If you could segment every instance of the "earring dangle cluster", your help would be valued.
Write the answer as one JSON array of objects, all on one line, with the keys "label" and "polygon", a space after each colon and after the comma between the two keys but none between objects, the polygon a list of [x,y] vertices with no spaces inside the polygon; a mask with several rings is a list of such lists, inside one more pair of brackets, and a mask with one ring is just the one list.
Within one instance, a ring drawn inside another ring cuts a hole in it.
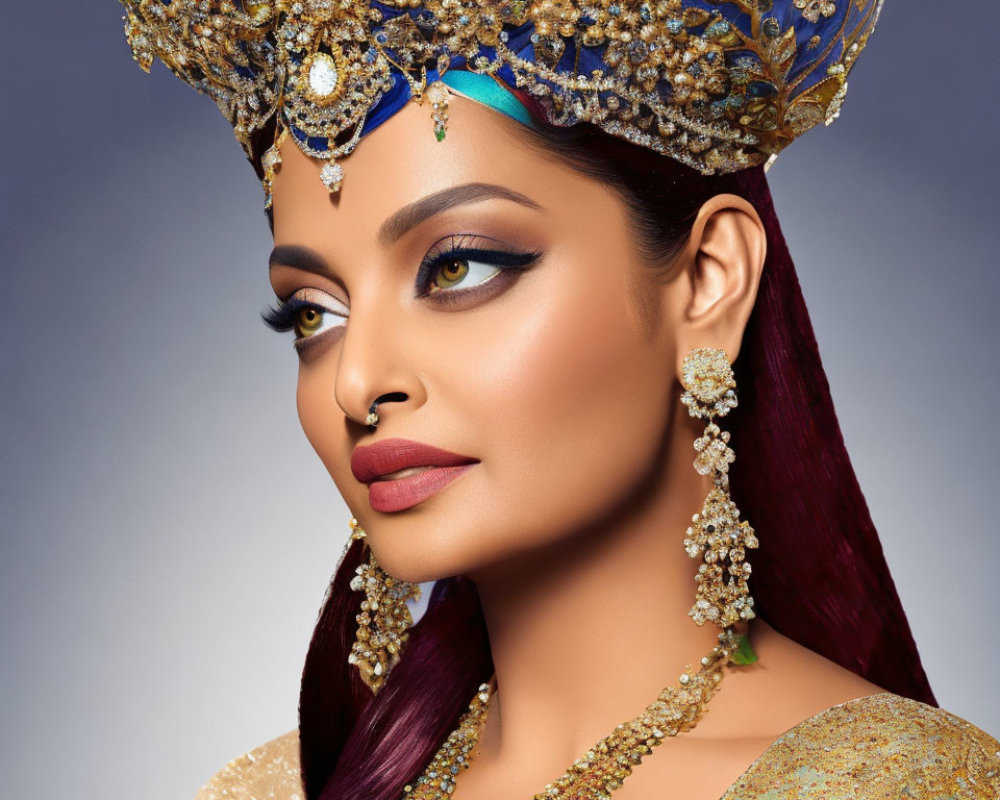
[{"label": "earring dangle cluster", "polygon": [[[347,662],[357,667],[362,680],[375,695],[381,689],[390,671],[399,661],[401,652],[408,638],[408,630],[413,624],[407,601],[420,598],[420,585],[394,579],[379,567],[369,546],[369,558],[358,567],[350,585],[351,590],[365,593],[357,618],[356,638]],[[364,540],[367,536],[355,518],[350,521],[352,540]]]},{"label": "earring dangle cluster", "polygon": [[693,443],[697,454],[693,465],[700,475],[712,475],[713,483],[700,512],[693,516],[691,526],[687,529],[684,545],[689,556],[702,559],[696,578],[696,600],[688,615],[700,626],[710,621],[725,629],[741,621],[748,621],[755,616],[754,603],[747,584],[751,569],[745,550],[758,547],[758,541],[750,524],[740,520],[739,510],[729,495],[728,470],[736,455],[729,445],[730,433],[719,428],[713,419],[724,416],[737,406],[736,386],[732,368],[725,351],[717,348],[698,348],[691,351],[684,360],[681,382],[686,390],[681,399],[692,417],[707,420],[704,434]]}]

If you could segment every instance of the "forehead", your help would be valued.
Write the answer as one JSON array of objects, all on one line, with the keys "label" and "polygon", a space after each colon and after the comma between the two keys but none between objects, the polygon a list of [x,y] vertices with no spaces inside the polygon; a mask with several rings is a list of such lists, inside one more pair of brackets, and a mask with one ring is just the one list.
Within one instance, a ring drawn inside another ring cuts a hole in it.
[{"label": "forehead", "polygon": [[464,98],[454,97],[450,101],[448,132],[443,141],[436,140],[430,106],[411,103],[362,140],[355,150],[340,162],[345,172],[341,192],[331,195],[318,177],[324,162],[305,156],[288,136],[282,144],[282,163],[273,184],[275,235],[276,243],[310,242],[321,247],[323,242],[374,241],[381,222],[404,206],[459,184],[482,183],[504,187],[530,198],[556,222],[560,220],[581,231],[591,230],[598,219],[602,225],[615,225],[621,212],[619,198],[610,190],[529,143],[519,124],[491,109]]}]

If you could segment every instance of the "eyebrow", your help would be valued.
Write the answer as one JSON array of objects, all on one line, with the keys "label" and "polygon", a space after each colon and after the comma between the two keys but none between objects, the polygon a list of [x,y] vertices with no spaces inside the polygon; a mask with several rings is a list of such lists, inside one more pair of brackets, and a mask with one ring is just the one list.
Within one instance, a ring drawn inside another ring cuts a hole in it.
[{"label": "eyebrow", "polygon": [[286,266],[320,275],[328,278],[332,277],[332,272],[321,255],[312,249],[297,245],[278,245],[272,251],[269,257],[269,270],[279,265]]},{"label": "eyebrow", "polygon": [[505,199],[536,210],[543,209],[538,203],[526,196],[508,188],[493,184],[475,182],[454,186],[432,194],[403,207],[383,222],[378,231],[378,241],[384,246],[391,245],[413,228],[432,217],[454,207],[483,201],[489,199]]},{"label": "eyebrow", "polygon": [[[489,199],[505,199],[536,210],[542,210],[542,206],[527,196],[508,188],[494,184],[476,182],[453,186],[422,198],[401,208],[380,225],[377,235],[379,243],[383,246],[391,245],[415,227],[430,218],[454,207],[480,202]],[[274,248],[269,257],[269,268],[279,265],[288,266],[330,278],[332,272],[321,255],[312,249],[298,245],[279,245]]]}]

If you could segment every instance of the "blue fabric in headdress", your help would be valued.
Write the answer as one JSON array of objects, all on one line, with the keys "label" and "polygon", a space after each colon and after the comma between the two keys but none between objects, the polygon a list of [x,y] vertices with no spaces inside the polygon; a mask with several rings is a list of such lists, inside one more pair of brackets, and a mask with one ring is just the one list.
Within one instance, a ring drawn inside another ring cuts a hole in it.
[{"label": "blue fabric in headdress", "polygon": [[[440,79],[455,93],[489,107],[529,127],[535,124],[528,108],[508,89],[492,76],[461,70],[448,70]],[[366,119],[362,136],[372,132],[383,122],[395,115],[412,97],[407,87],[393,96],[384,98]]]},{"label": "blue fabric in headdress", "polygon": [[[882,0],[658,0],[649,3],[620,0],[431,0],[413,8],[409,2],[245,2],[238,7],[220,0],[122,0],[128,12],[126,30],[137,59],[146,69],[157,56],[178,75],[217,101],[250,157],[262,165],[266,186],[277,162],[276,148],[259,149],[260,132],[275,123],[276,137],[288,130],[306,154],[329,161],[323,177],[332,191],[339,188],[342,170],[336,161],[411,99],[446,106],[443,86],[510,111],[527,122],[525,107],[504,94],[500,84],[535,98],[550,123],[564,126],[584,122],[673,158],[706,174],[731,172],[765,162],[807,129],[837,117],[847,87],[847,75],[877,22]],[[436,115],[438,137],[444,136],[445,112]],[[495,85],[469,76],[488,76]]]}]

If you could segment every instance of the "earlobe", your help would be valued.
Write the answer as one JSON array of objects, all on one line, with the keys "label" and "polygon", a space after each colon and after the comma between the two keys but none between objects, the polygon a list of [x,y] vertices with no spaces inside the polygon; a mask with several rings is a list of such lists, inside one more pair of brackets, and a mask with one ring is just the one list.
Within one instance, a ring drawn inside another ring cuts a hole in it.
[{"label": "earlobe", "polygon": [[766,231],[754,206],[744,199],[732,194],[721,194],[713,197],[702,206],[693,226],[686,253],[690,291],[680,319],[677,333],[679,357],[697,347],[714,347],[724,349],[732,361],[736,358],[747,322],[754,305],[767,251]]}]

